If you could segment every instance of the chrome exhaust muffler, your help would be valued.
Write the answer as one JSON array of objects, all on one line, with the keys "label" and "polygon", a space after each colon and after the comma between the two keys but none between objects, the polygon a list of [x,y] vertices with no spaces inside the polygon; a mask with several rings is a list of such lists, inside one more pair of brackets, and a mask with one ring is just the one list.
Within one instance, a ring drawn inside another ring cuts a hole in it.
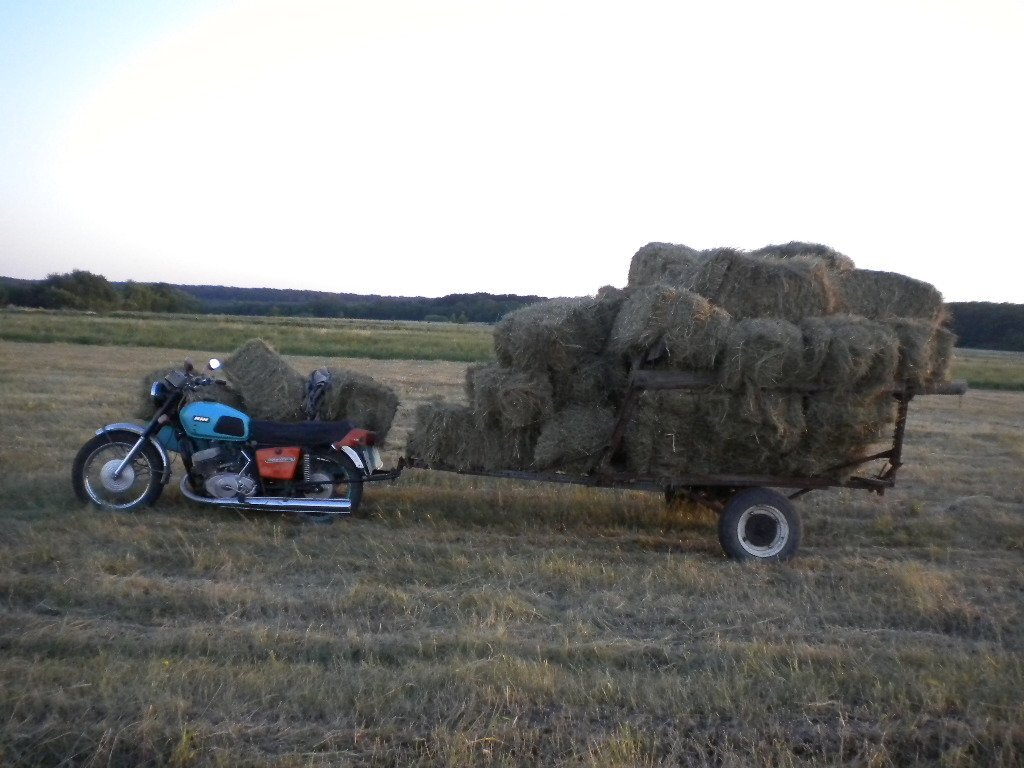
[{"label": "chrome exhaust muffler", "polygon": [[263,497],[249,496],[242,499],[230,498],[214,498],[198,495],[189,487],[188,478],[184,476],[179,486],[182,495],[191,501],[203,504],[240,510],[274,510],[292,512],[305,512],[343,514],[349,514],[352,505],[350,499],[336,498],[317,499],[313,498],[275,497]]}]

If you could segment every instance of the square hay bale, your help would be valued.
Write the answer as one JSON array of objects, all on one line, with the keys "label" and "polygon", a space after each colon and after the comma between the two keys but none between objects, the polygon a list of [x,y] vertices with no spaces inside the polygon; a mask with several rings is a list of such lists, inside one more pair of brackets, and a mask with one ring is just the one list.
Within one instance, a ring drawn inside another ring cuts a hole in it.
[{"label": "square hay bale", "polygon": [[931,345],[931,362],[927,384],[938,384],[948,380],[957,338],[955,334],[943,325],[938,325],[933,328],[933,333]]},{"label": "square hay bale", "polygon": [[564,371],[572,368],[584,360],[600,354],[605,347],[612,325],[624,298],[620,291],[595,297],[559,298],[529,305],[506,315],[496,326],[494,332],[494,346],[497,359],[502,365],[523,370],[549,370]]},{"label": "square hay bale", "polygon": [[880,320],[895,318],[914,318],[940,324],[945,318],[946,312],[941,293],[931,284],[897,273],[858,269],[837,274],[836,283],[840,311]]},{"label": "square hay bale", "polygon": [[503,430],[492,425],[481,425],[468,405],[433,402],[418,406],[415,416],[415,425],[407,440],[406,453],[408,457],[422,459],[430,465],[442,466],[462,470],[477,470],[492,471],[506,469],[525,469],[533,462],[533,448],[537,434],[537,430]]},{"label": "square hay bale", "polygon": [[679,370],[712,370],[716,365],[733,321],[727,313],[696,293],[664,284],[654,284],[637,288],[623,304],[616,319],[608,344],[608,353],[618,356],[627,361],[658,359],[668,368]]},{"label": "square hay bale", "polygon": [[519,429],[540,425],[554,413],[552,386],[545,374],[535,371],[522,371],[493,364],[474,367],[467,372],[467,391],[477,422],[483,425],[499,426],[505,429]]},{"label": "square hay bale", "polygon": [[591,356],[578,360],[572,367],[562,370],[552,370],[550,374],[555,408],[561,409],[571,405],[607,405],[618,406],[621,402],[622,395],[626,387],[628,376],[628,368],[617,359],[607,356]]},{"label": "square hay bale", "polygon": [[305,391],[306,378],[293,369],[287,362],[262,339],[252,339],[241,346],[223,362],[223,368],[231,382],[235,385],[247,407],[247,412],[252,418],[282,421],[304,421],[301,406]]},{"label": "square hay bale", "polygon": [[929,321],[911,318],[896,318],[886,322],[899,341],[899,361],[894,378],[899,382],[905,382],[915,387],[922,387],[927,385],[931,379],[935,352],[934,347],[937,338],[935,332],[936,326]]},{"label": "square hay bale", "polygon": [[472,411],[468,406],[437,401],[420,405],[415,411],[415,425],[409,435],[406,447],[406,457],[420,459],[431,465],[447,466],[459,469],[471,469],[475,457],[466,436],[476,433],[476,425]]},{"label": "square hay bale", "polygon": [[718,372],[719,382],[726,388],[734,391],[749,388],[777,389],[804,385],[807,379],[804,363],[804,338],[799,327],[785,320],[768,318],[740,320],[733,324],[726,339]]},{"label": "square hay bale", "polygon": [[780,473],[786,466],[790,455],[800,443],[805,425],[801,395],[761,392],[752,396],[709,390],[704,391],[644,393],[635,423],[626,438],[625,461],[630,470],[649,477],[668,479],[688,474]]},{"label": "square hay bale", "polygon": [[812,256],[796,256],[789,258],[776,258],[751,255],[730,249],[720,249],[708,252],[708,258],[692,278],[686,287],[703,296],[738,320],[749,318],[778,318],[796,322],[805,317],[832,314],[837,306],[837,295],[834,283],[837,273],[820,259]]},{"label": "square hay bale", "polygon": [[804,372],[807,382],[838,390],[877,390],[893,382],[899,358],[899,340],[890,325],[856,316],[832,315],[834,316],[806,318],[800,325],[804,340]]},{"label": "square hay bale", "polygon": [[611,408],[596,406],[575,405],[558,412],[541,429],[534,451],[534,466],[539,469],[557,469],[585,474],[595,469],[609,443],[615,423],[615,415]]},{"label": "square hay bale", "polygon": [[651,242],[640,248],[632,258],[628,274],[628,288],[633,288],[660,283],[676,286],[685,286],[706,258],[699,252],[686,246],[657,242]]},{"label": "square hay bale", "polygon": [[807,257],[819,260],[825,264],[831,269],[838,271],[845,271],[855,269],[855,264],[851,258],[827,246],[821,244],[793,241],[788,243],[768,245],[750,252],[750,256],[780,259],[802,257]]},{"label": "square hay bale", "polygon": [[824,475],[839,481],[845,480],[858,471],[857,466],[845,467],[837,466],[872,453],[876,444],[891,437],[896,417],[896,400],[888,393],[859,395],[829,392],[810,395],[805,399],[805,434],[790,459],[792,473],[803,476]]},{"label": "square hay bale", "polygon": [[327,368],[330,376],[330,385],[318,411],[321,419],[328,420],[349,420],[359,427],[374,431],[382,441],[390,431],[399,403],[399,398],[392,388],[377,381],[370,376],[346,369]]}]

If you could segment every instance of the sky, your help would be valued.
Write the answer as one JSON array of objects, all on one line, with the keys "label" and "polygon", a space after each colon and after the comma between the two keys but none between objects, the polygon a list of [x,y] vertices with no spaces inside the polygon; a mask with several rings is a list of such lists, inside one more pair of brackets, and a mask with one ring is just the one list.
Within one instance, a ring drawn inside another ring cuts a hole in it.
[{"label": "sky", "polygon": [[0,0],[0,275],[30,279],[80,268],[118,280],[429,296],[475,291],[578,297],[625,283],[631,256],[648,241],[749,249],[796,240],[824,243],[850,256],[859,267],[900,272],[935,284],[948,301],[1024,301],[1021,224],[1024,219],[1024,3],[1020,0],[734,0],[687,2],[572,0],[175,0]]}]

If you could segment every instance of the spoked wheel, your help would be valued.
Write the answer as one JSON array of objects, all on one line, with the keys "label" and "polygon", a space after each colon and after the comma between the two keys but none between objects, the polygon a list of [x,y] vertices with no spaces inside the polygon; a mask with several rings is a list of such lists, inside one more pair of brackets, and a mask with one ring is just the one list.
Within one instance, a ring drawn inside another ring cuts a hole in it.
[{"label": "spoked wheel", "polygon": [[719,539],[726,554],[734,559],[748,561],[782,561],[790,559],[796,552],[800,542],[802,530],[799,514],[789,499],[774,491],[764,488],[754,488],[738,493],[730,499],[719,519]]},{"label": "spoked wheel", "polygon": [[[332,457],[314,456],[311,480],[321,483],[315,489],[304,494],[307,498],[341,498],[348,499],[351,505],[347,513],[354,516],[361,502],[363,482],[359,482],[361,473],[347,456]],[[298,514],[298,518],[307,522],[322,524],[332,524],[339,515],[338,513],[307,512]]]},{"label": "spoked wheel", "polygon": [[140,438],[133,432],[119,431],[96,435],[82,447],[76,457],[72,472],[74,490],[80,500],[108,510],[129,511],[152,504],[159,496],[163,488],[161,477],[164,467],[159,453],[147,440],[128,464],[119,473],[118,468]]}]

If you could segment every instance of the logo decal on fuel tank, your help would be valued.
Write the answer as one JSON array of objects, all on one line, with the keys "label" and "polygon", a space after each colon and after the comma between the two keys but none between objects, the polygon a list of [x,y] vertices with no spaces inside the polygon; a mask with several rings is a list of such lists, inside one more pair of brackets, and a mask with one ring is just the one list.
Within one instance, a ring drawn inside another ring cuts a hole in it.
[{"label": "logo decal on fuel tank", "polygon": [[197,415],[192,417],[194,421],[206,423],[210,421],[210,417]]},{"label": "logo decal on fuel tank", "polygon": [[289,456],[283,456],[279,457],[270,457],[263,459],[263,462],[267,464],[288,463],[293,463],[296,461],[295,457]]}]

